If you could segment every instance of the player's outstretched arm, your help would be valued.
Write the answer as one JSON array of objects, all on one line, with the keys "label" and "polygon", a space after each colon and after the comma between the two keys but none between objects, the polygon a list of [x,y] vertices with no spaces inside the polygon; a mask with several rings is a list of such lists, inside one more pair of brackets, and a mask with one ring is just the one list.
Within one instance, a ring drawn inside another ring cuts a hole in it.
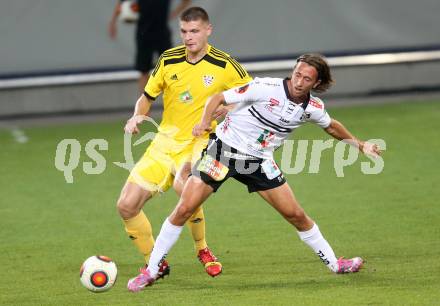
[{"label": "player's outstretched arm", "polygon": [[124,128],[125,133],[134,134],[140,133],[139,132],[139,128],[136,126],[140,123],[145,120],[146,116],[148,113],[151,107],[152,101],[143,94],[142,94],[136,103],[133,115],[127,122]]},{"label": "player's outstretched arm", "polygon": [[200,123],[195,125],[193,129],[193,135],[197,137],[202,135],[206,132],[210,132],[211,130],[211,123],[213,119],[214,115],[214,114],[220,105],[222,105],[225,101],[224,94],[220,93],[209,98],[207,103],[205,105],[204,111]]},{"label": "player's outstretched arm", "polygon": [[351,145],[355,146],[363,153],[371,156],[376,157],[381,154],[381,151],[377,145],[370,143],[362,141],[353,136],[342,123],[334,119],[331,119],[331,123],[328,127],[324,129],[327,133],[336,139],[341,140]]},{"label": "player's outstretched arm", "polygon": [[111,17],[108,27],[108,32],[111,39],[115,39],[117,34],[117,17],[119,16],[120,12],[120,8],[121,6],[119,0],[116,4]]}]

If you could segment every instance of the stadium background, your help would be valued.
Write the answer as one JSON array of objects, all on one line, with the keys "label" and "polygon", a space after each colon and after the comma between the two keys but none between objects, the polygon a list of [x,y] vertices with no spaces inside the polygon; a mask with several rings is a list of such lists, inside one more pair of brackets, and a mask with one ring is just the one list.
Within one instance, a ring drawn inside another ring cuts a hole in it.
[{"label": "stadium background", "polygon": [[[349,1],[295,1],[281,0],[275,5],[266,1],[212,1],[194,1],[194,5],[203,5],[210,13],[215,29],[211,42],[221,49],[226,50],[246,64],[267,60],[265,68],[257,70],[247,67],[255,75],[289,75],[291,64],[276,69],[270,61],[291,59],[303,52],[322,52],[326,55],[338,57],[349,55],[382,54],[412,51],[427,51],[432,52],[427,56],[404,57],[371,66],[374,61],[362,58],[342,67],[333,65],[337,82],[330,95],[338,97],[350,97],[358,95],[439,90],[440,61],[439,20],[436,16],[440,6],[439,2],[434,0],[408,1]],[[98,111],[109,110],[113,111],[129,109],[136,98],[135,82],[136,75],[132,70],[134,34],[133,25],[120,25],[117,41],[112,41],[108,36],[106,30],[112,6],[108,1],[8,1],[0,3],[0,36],[2,40],[0,47],[0,117],[31,114]],[[175,19],[172,23],[175,44],[179,43],[178,24]],[[28,80],[24,82],[20,77],[53,76],[50,83],[46,79]],[[78,82],[78,74],[86,80]],[[61,75],[65,77],[60,83],[57,77]],[[90,76],[92,72],[105,73]]]},{"label": "stadium background", "polygon": [[[224,263],[225,273],[218,279],[208,279],[194,256],[190,237],[186,232],[169,256],[173,269],[171,277],[138,295],[129,295],[125,288],[126,281],[139,267],[139,256],[126,237],[114,205],[127,172],[112,163],[124,160],[122,128],[137,96],[136,75],[131,69],[133,46],[133,26],[121,25],[117,41],[110,41],[106,31],[114,1],[57,1],[39,0],[35,1],[4,1],[0,3],[0,263],[0,305],[206,305],[436,305],[440,299],[439,261],[440,209],[438,204],[440,103],[439,19],[440,1],[286,1],[192,1],[208,9],[215,27],[212,43],[238,57],[254,75],[287,76],[291,69],[291,58],[303,52],[320,51],[329,57],[337,83],[326,97],[329,112],[362,138],[383,138],[387,143],[384,173],[372,176],[361,175],[359,160],[345,170],[345,178],[336,178],[332,149],[323,152],[319,174],[301,173],[287,177],[305,208],[317,221],[339,255],[364,257],[368,262],[362,273],[341,277],[332,276],[297,238],[291,227],[255,195],[248,196],[243,187],[229,181],[222,191],[207,202],[208,240]],[[119,281],[109,293],[97,295],[89,293],[79,284],[78,272],[81,261],[93,254],[103,254],[114,258],[119,268]],[[67,184],[62,173],[54,167],[56,145],[65,138],[78,139],[81,145],[81,160],[73,172],[74,184]],[[85,175],[82,162],[93,162],[83,148],[92,139],[106,139],[109,149],[100,151],[107,161],[107,169],[98,175]],[[146,208],[156,235],[163,220],[178,200],[173,191],[153,200]],[[327,135],[313,127],[303,127],[293,139],[328,139]],[[143,153],[146,143],[133,148],[135,159]],[[177,22],[173,22],[174,40],[178,42]],[[143,125],[143,131],[151,130],[151,126]]]},{"label": "stadium background", "polygon": [[[221,49],[230,50],[234,56],[245,59],[260,57],[286,56],[311,51],[320,51],[345,53],[397,48],[419,48],[425,46],[440,45],[439,36],[440,20],[438,19],[439,3],[435,0],[407,1],[378,0],[369,1],[317,0],[312,2],[304,0],[278,0],[274,3],[258,0],[237,1],[231,0],[209,1],[194,1],[194,5],[202,5],[210,12],[210,16],[215,27],[212,43]],[[5,1],[0,4],[0,37],[2,37],[0,67],[1,74],[23,72],[32,72],[68,69],[85,69],[116,67],[129,67],[132,62],[133,39],[134,35],[132,26],[122,26],[117,41],[111,41],[106,34],[106,28],[112,8],[111,0],[93,0],[62,1],[40,0],[38,1]],[[180,43],[176,19],[173,23],[175,43]]]}]

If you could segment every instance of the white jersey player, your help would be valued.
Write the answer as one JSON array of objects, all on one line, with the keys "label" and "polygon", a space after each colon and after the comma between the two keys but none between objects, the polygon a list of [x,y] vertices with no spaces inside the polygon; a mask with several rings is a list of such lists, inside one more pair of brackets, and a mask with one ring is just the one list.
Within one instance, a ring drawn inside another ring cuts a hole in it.
[{"label": "white jersey player", "polygon": [[[309,246],[326,266],[335,273],[350,273],[359,271],[364,261],[359,256],[349,259],[337,258],[331,246],[323,236],[315,222],[308,216],[298,202],[283,175],[272,158],[273,152],[292,131],[308,121],[318,124],[329,134],[336,138],[357,146],[364,153],[376,156],[381,153],[378,147],[355,138],[342,124],[328,115],[321,100],[311,95],[312,90],[322,92],[329,88],[332,82],[329,65],[321,55],[313,54],[305,54],[298,58],[290,79],[260,78],[242,87],[216,94],[206,104],[201,123],[194,127],[193,136],[199,136],[210,130],[210,123],[214,113],[221,104],[238,103],[237,108],[229,114],[212,135],[210,140],[200,159],[193,168],[193,175],[188,179],[178,204],[170,216],[164,222],[151,255],[148,267],[139,277],[142,285],[130,287],[140,290],[153,283],[157,277],[160,265],[179,237],[184,224],[198,207],[231,176],[248,187],[249,192],[257,192],[289,222],[295,227],[301,240]],[[239,165],[244,169],[254,168],[255,171],[239,171]]]},{"label": "white jersey player", "polygon": [[292,131],[307,122],[312,122],[326,129],[331,123],[330,117],[325,110],[323,102],[318,98],[309,94],[302,103],[295,103],[294,98],[289,94],[288,85],[290,79],[268,78],[255,78],[251,83],[241,87],[223,92],[225,104],[238,104],[236,108],[226,116],[224,121],[217,127],[216,134],[223,142],[245,153],[266,159],[272,158],[273,152],[279,147]]}]

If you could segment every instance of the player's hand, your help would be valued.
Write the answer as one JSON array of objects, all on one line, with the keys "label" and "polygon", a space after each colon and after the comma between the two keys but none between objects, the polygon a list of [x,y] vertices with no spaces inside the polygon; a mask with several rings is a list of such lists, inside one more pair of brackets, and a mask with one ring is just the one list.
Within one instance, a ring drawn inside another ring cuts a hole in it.
[{"label": "player's hand", "polygon": [[380,156],[381,155],[381,151],[377,144],[366,142],[364,142],[360,144],[360,148],[361,152],[368,156],[370,156],[376,158]]},{"label": "player's hand", "polygon": [[207,132],[211,132],[212,131],[212,127],[211,129],[210,125],[206,125],[202,123],[195,125],[192,132],[193,136],[198,137],[202,135]]},{"label": "player's hand", "polygon": [[135,134],[139,133],[139,127],[138,129],[137,125],[143,122],[147,117],[143,115],[138,115],[130,118],[127,122],[124,128],[125,133],[131,134]]}]

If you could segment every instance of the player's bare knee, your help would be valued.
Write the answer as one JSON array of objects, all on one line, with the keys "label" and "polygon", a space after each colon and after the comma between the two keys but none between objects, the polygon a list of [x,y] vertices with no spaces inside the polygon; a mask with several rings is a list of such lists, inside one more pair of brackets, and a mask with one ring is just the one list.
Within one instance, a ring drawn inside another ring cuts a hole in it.
[{"label": "player's bare knee", "polygon": [[289,222],[295,225],[303,224],[307,219],[307,215],[306,215],[304,210],[302,209],[295,209],[290,211],[286,214],[284,216]]},{"label": "player's bare knee", "polygon": [[127,219],[131,218],[135,216],[139,213],[139,209],[137,207],[136,203],[132,200],[131,200],[127,197],[122,196],[118,199],[117,204],[117,208],[119,213],[122,218]]},{"label": "player's bare knee", "polygon": [[185,221],[189,219],[193,214],[195,210],[190,207],[183,202],[181,202],[177,208],[176,213],[177,217],[178,217],[185,220]]}]

